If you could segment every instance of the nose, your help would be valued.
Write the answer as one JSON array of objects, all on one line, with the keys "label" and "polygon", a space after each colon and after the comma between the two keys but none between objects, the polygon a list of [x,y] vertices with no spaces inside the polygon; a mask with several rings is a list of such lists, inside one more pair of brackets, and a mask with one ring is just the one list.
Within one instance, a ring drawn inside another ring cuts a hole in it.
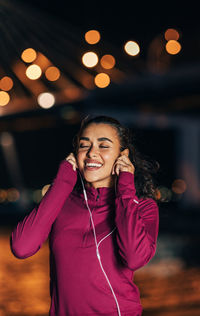
[{"label": "nose", "polygon": [[91,146],[88,151],[87,154],[87,155],[89,158],[92,157],[96,157],[98,155],[98,151],[96,147],[95,149],[95,146],[91,145]]}]

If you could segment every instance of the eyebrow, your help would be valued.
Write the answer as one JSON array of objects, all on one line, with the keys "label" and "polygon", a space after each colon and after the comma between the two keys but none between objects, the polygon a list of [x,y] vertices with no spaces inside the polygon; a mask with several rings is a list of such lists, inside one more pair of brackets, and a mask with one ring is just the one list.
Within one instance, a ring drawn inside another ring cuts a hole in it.
[{"label": "eyebrow", "polygon": [[[108,141],[112,143],[113,143],[113,141],[106,137],[102,137],[97,139],[99,141]],[[84,140],[89,141],[91,140],[87,137],[80,137],[80,140]]]}]

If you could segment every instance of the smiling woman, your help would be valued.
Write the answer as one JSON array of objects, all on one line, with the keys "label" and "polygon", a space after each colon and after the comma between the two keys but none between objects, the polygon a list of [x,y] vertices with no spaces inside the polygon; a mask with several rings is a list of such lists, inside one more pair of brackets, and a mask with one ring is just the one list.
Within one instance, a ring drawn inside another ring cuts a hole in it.
[{"label": "smiling woman", "polygon": [[[25,258],[33,255],[40,249],[45,240],[49,237],[50,249],[51,304],[50,311],[50,316],[75,315],[79,316],[86,315],[140,316],[142,312],[139,291],[133,280],[134,271],[148,263],[155,253],[158,230],[158,207],[154,199],[155,189],[149,168],[153,166],[139,157],[137,152],[131,143],[129,131],[116,120],[109,117],[101,116],[88,120],[83,120],[80,130],[73,140],[74,152],[69,154],[60,164],[56,177],[38,206],[18,224],[12,234],[11,247],[15,256],[19,258]],[[81,182],[81,191],[78,182],[79,178]]]},{"label": "smiling woman", "polygon": [[[102,163],[104,155],[107,162],[104,166],[109,169],[108,173],[110,172],[109,178],[111,182],[110,185],[112,185],[114,179],[112,175],[119,175],[120,170],[123,171],[128,171],[134,174],[137,197],[153,198],[154,200],[156,196],[156,189],[153,176],[159,170],[159,163],[153,161],[144,159],[135,146],[132,135],[129,129],[123,126],[114,118],[103,116],[98,116],[91,119],[87,118],[83,120],[79,131],[73,140],[74,154],[79,162],[79,166],[75,165],[84,174],[84,170],[83,166],[86,158],[91,160],[92,156],[100,155],[97,161]],[[91,183],[88,181],[87,185],[91,186]],[[109,186],[108,182],[105,186]]]}]

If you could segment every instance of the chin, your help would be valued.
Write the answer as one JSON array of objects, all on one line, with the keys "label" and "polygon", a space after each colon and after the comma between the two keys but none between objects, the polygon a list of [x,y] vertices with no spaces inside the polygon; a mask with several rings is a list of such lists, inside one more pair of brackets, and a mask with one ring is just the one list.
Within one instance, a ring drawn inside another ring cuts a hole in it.
[{"label": "chin", "polygon": [[97,176],[93,175],[90,175],[83,173],[84,179],[88,182],[95,182],[100,180],[100,177],[96,175]]}]

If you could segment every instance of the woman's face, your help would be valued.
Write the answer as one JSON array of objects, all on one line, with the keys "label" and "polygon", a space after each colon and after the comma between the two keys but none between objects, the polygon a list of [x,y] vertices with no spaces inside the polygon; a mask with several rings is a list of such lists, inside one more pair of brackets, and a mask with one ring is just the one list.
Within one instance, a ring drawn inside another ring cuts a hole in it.
[{"label": "woman's face", "polygon": [[108,187],[113,186],[114,177],[115,177],[112,173],[112,169],[114,164],[116,160],[120,155],[120,144],[116,129],[110,125],[101,123],[97,124],[96,123],[92,123],[85,128],[80,138],[78,146],[77,157],[77,161],[78,167],[81,173],[90,186],[95,188],[102,187]]}]

